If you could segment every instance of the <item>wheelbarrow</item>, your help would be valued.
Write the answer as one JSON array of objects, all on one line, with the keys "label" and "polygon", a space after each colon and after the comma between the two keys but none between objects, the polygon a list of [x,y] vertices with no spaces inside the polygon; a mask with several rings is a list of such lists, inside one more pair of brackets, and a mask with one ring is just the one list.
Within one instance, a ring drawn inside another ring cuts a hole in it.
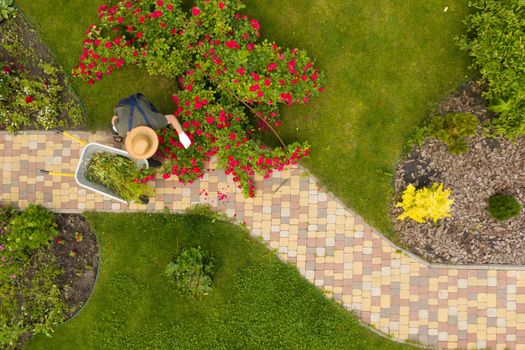
[{"label": "wheelbarrow", "polygon": [[[95,192],[119,202],[130,205],[132,202],[127,201],[117,195],[117,194],[101,184],[94,183],[87,179],[86,174],[89,163],[95,154],[99,152],[106,152],[126,157],[134,161],[138,169],[145,169],[149,168],[148,160],[138,160],[132,159],[126,151],[112,147],[97,143],[88,143],[66,132],[56,128],[57,131],[62,132],[67,137],[79,143],[84,147],[81,152],[79,161],[75,173],[70,173],[56,172],[40,169],[40,173],[56,176],[63,176],[74,177],[77,184],[82,187]],[[149,202],[149,198],[145,197],[141,200],[142,204],[146,204]]]}]

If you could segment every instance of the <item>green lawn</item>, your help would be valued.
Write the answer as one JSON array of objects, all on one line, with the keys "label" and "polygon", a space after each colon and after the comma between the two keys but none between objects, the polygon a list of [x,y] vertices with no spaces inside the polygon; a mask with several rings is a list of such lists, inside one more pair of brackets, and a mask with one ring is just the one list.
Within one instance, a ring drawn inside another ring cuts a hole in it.
[{"label": "green lawn", "polygon": [[[408,136],[433,109],[436,103],[466,79],[468,60],[455,45],[454,37],[464,31],[462,22],[468,11],[467,1],[428,0],[408,1],[377,0],[372,3],[368,0],[337,1],[323,0],[310,1],[298,0],[256,0],[248,2],[247,13],[261,21],[264,37],[271,38],[286,46],[306,48],[326,73],[328,78],[327,90],[320,99],[308,107],[285,110],[286,122],[281,131],[287,141],[306,140],[312,144],[312,157],[304,163],[322,182],[326,187],[365,218],[369,223],[391,235],[388,211],[392,196],[391,182],[393,170]],[[40,31],[61,62],[69,69],[77,63],[85,28],[96,20],[96,7],[104,2],[81,0],[61,2],[59,7],[53,0],[18,0],[17,4]],[[174,89],[174,83],[155,77],[149,77],[135,69],[128,68],[90,88],[77,81],[76,88],[87,109],[87,127],[92,128],[107,128],[113,105],[122,97],[137,91],[143,92],[165,111],[172,109],[169,97]]]},{"label": "green lawn", "polygon": [[[311,157],[304,164],[323,184],[346,204],[363,216],[366,221],[386,233],[391,235],[388,211],[392,196],[392,174],[409,135],[435,107],[436,103],[466,80],[468,59],[455,45],[454,37],[464,32],[463,20],[468,12],[467,0],[454,1],[438,0],[401,1],[386,0],[315,1],[293,0],[250,1],[247,10],[248,14],[260,19],[264,37],[270,37],[285,45],[305,48],[329,77],[327,89],[316,105],[305,108],[288,109],[285,113],[286,121],[282,130],[286,140],[308,140],[312,146]],[[447,5],[448,11],[442,12]]]},{"label": "green lawn", "polygon": [[[396,344],[372,333],[358,324],[355,317],[338,305],[324,298],[320,291],[300,276],[295,268],[283,263],[261,243],[249,237],[248,233],[235,225],[203,216],[158,214],[113,214],[89,213],[88,218],[98,236],[101,248],[101,260],[99,276],[92,298],[81,313],[71,321],[59,327],[51,339],[41,335],[32,339],[25,349],[229,349],[329,349],[384,350],[407,349],[411,347]],[[218,266],[217,276],[212,293],[198,302],[178,295],[164,274],[164,268],[180,248],[199,245],[213,256]]]}]

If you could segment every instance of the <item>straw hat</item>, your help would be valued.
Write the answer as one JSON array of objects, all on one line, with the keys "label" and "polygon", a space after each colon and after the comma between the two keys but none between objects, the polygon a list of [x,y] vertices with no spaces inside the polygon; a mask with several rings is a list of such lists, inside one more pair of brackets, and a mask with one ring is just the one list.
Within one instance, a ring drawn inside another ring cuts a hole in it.
[{"label": "straw hat", "polygon": [[139,126],[132,129],[127,135],[125,141],[125,148],[131,157],[135,159],[145,159],[149,158],[154,155],[157,150],[159,142],[156,132],[152,128],[145,126]]}]

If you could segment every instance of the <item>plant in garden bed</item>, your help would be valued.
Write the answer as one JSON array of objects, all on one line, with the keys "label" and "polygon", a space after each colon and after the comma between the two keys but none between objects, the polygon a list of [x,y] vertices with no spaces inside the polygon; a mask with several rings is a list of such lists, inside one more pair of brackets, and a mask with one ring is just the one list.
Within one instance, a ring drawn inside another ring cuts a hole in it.
[{"label": "plant in garden bed", "polygon": [[450,113],[444,116],[434,116],[427,128],[427,132],[429,136],[437,139],[447,144],[449,151],[453,154],[459,154],[467,152],[469,148],[466,138],[475,135],[479,124],[479,120],[475,115],[467,113]]},{"label": "plant in garden bed", "polygon": [[[74,68],[74,74],[91,84],[127,63],[146,67],[150,74],[161,75],[178,80],[180,91],[173,95],[177,115],[194,145],[185,151],[171,128],[159,131],[159,155],[166,158],[163,178],[175,176],[183,183],[190,183],[204,175],[206,162],[216,154],[220,164],[247,196],[255,196],[254,175],[260,174],[267,178],[275,170],[281,170],[308,155],[309,149],[307,143],[296,143],[273,149],[265,148],[255,133],[254,119],[261,125],[272,130],[280,125],[279,105],[306,104],[310,99],[319,95],[323,78],[304,51],[283,49],[275,43],[265,40],[260,42],[260,27],[258,21],[238,14],[244,6],[238,1],[197,0],[188,15],[182,11],[180,1],[137,2],[121,1],[113,6],[100,6],[99,11],[100,23],[89,26],[79,66]],[[154,175],[146,174],[144,181],[152,179]]]},{"label": "plant in garden bed", "polygon": [[27,32],[24,21],[21,17],[11,19],[0,27],[0,39],[2,43],[0,50],[0,125],[12,132],[25,128],[40,128],[49,129],[58,127],[62,128],[80,125],[83,117],[79,102],[68,89],[67,79],[63,75],[61,68],[52,63],[51,59],[45,60],[37,54],[36,48],[39,44],[35,38],[29,39],[23,39],[30,36]]},{"label": "plant in garden bed", "polygon": [[520,213],[522,208],[521,204],[517,201],[515,197],[508,195],[497,194],[490,197],[488,201],[488,210],[491,216],[495,219],[499,221],[503,221],[511,218],[516,216]]},{"label": "plant in garden bed", "polygon": [[15,11],[15,10],[13,6],[13,0],[0,0],[0,22],[1,22],[6,19],[7,19],[11,16],[12,16]]},{"label": "plant in garden bed", "polygon": [[94,183],[101,184],[117,194],[118,196],[127,201],[138,201],[147,202],[147,197],[154,195],[154,190],[146,184],[136,180],[141,174],[134,161],[128,158],[106,152],[97,152],[93,157],[87,167],[86,178]]},{"label": "plant in garden bed", "polygon": [[443,190],[443,184],[434,183],[430,188],[426,187],[417,190],[412,184],[409,184],[402,195],[402,201],[397,203],[395,207],[400,207],[404,209],[404,212],[398,216],[399,221],[408,218],[421,223],[425,223],[429,220],[433,220],[435,224],[441,218],[451,217],[450,216],[451,205],[454,203],[453,199],[448,199],[451,193],[451,189]]},{"label": "plant in garden bed", "polygon": [[196,297],[209,294],[212,287],[212,280],[214,265],[212,261],[200,247],[184,249],[175,259],[166,266],[165,274],[174,280],[177,290],[182,294]]},{"label": "plant in garden bed", "polygon": [[525,38],[525,23],[524,16],[525,6],[522,0],[510,0],[506,1],[492,0],[475,0],[470,3],[477,11],[466,19],[468,33],[460,39],[460,45],[463,49],[467,50],[474,60],[474,64],[479,68],[483,79],[488,82],[488,89],[484,95],[492,105],[492,109],[500,115],[491,122],[495,132],[504,136],[514,138],[525,134],[525,51],[523,45]]},{"label": "plant in garden bed", "polygon": [[53,215],[43,207],[31,204],[26,210],[21,213],[11,208],[0,208],[0,347],[7,349],[12,349],[16,347],[20,338],[25,334],[29,333],[36,334],[41,333],[49,335],[58,324],[63,321],[67,307],[61,297],[57,282],[58,277],[62,273],[53,254],[49,250],[49,244],[57,233],[54,227]]}]

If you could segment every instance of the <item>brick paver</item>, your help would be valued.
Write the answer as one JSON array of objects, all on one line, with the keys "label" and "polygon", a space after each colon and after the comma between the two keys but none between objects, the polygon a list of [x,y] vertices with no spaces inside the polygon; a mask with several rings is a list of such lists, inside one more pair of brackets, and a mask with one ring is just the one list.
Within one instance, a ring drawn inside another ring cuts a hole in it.
[{"label": "brick paver", "polygon": [[[120,204],[77,186],[73,178],[40,175],[38,169],[68,172],[74,172],[79,156],[80,145],[58,133],[29,132],[14,136],[0,131],[0,177],[2,181],[1,202],[10,203],[23,208],[33,201],[56,211],[73,212],[88,210],[110,211],[165,210],[179,211],[195,204],[209,204],[240,222],[244,222],[254,235],[259,236],[285,260],[297,266],[301,274],[331,297],[339,301],[359,315],[363,322],[398,340],[414,340],[426,345],[442,348],[460,348],[525,349],[525,268],[509,266],[450,266],[430,264],[396,247],[338,201],[334,196],[320,188],[315,179],[299,168],[275,174],[272,179],[265,182],[258,181],[257,196],[247,200],[221,170],[209,171],[202,180],[183,187],[174,180],[156,180],[156,197],[146,206]],[[111,144],[110,135],[82,132],[71,132],[83,140]]]}]

